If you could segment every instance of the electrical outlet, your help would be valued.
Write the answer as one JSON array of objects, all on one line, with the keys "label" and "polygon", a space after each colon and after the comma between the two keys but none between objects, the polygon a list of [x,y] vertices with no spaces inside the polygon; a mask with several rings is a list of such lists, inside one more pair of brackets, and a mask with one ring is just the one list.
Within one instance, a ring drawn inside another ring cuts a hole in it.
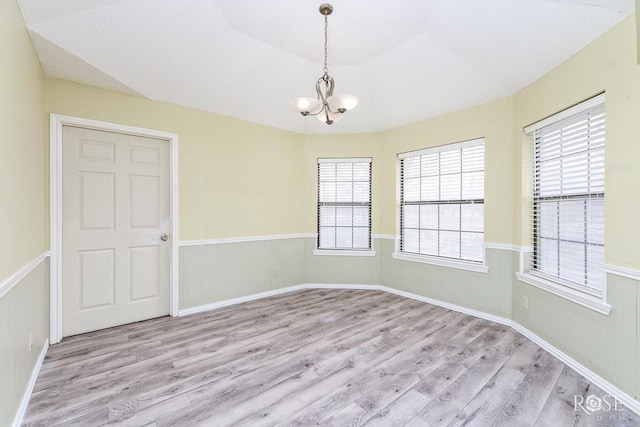
[{"label": "electrical outlet", "polygon": [[272,276],[273,278],[277,278],[278,276],[278,270],[277,268],[273,268],[272,271]]},{"label": "electrical outlet", "polygon": [[29,343],[28,348],[30,352],[33,348],[33,334],[31,331],[29,334]]},{"label": "electrical outlet", "polygon": [[522,297],[522,308],[527,309],[529,308],[528,300],[528,296],[524,295]]}]

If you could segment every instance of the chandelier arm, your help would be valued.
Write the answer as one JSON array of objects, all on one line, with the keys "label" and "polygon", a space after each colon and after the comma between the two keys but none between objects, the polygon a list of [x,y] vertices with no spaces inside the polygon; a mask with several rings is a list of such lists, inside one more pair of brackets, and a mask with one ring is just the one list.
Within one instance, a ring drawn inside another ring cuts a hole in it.
[{"label": "chandelier arm", "polygon": [[325,80],[325,76],[327,75],[324,75],[318,79],[316,83],[316,91],[319,101],[320,99],[324,106],[325,105],[327,96],[322,92],[321,85]]},{"label": "chandelier arm", "polygon": [[324,107],[329,112],[333,114],[343,114],[345,111],[333,111],[330,107],[328,102],[328,98],[332,96],[334,91],[335,83],[333,78],[326,73],[317,83],[317,90],[321,80],[325,81],[326,87],[326,95],[322,99]]},{"label": "chandelier arm", "polygon": [[[333,11],[333,5],[326,3],[320,5],[319,10],[324,18],[324,42],[323,75],[317,80],[316,85],[317,101],[321,103],[321,108],[317,112],[313,113],[306,111],[300,112],[304,116],[318,116],[324,113],[324,122],[329,125],[334,123],[334,118],[347,112],[347,107],[344,103],[345,95],[338,95],[339,99],[336,104],[341,106],[334,112],[329,105],[329,100],[333,95],[335,84],[334,79],[329,75],[328,62],[328,17]],[[350,96],[348,105],[352,108],[356,106],[358,101],[357,97]],[[294,109],[299,110],[300,107],[294,106]]]},{"label": "chandelier arm", "polygon": [[309,116],[317,116],[321,114],[328,106],[326,102],[325,98],[320,88],[320,83],[324,81],[324,76],[319,78],[316,84],[317,99],[321,102],[322,106],[318,111],[314,113],[308,112],[304,112],[302,115],[306,117]]},{"label": "chandelier arm", "polygon": [[324,77],[326,84],[327,89],[326,91],[326,95],[325,95],[327,99],[333,95],[333,94],[335,83],[333,78],[327,74]]},{"label": "chandelier arm", "polygon": [[308,113],[304,115],[305,117],[312,116],[317,116],[323,112],[324,112],[325,108],[322,108],[321,110],[316,113]]},{"label": "chandelier arm", "polygon": [[325,117],[325,123],[329,125],[333,124],[334,121],[330,119],[329,114],[329,109],[327,105],[325,109],[324,107]]}]

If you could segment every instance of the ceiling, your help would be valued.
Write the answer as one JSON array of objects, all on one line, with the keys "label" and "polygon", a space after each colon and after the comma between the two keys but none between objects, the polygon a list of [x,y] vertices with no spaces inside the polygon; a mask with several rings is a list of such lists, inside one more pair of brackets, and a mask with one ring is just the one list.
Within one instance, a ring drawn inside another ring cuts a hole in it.
[{"label": "ceiling", "polygon": [[322,1],[301,0],[17,0],[46,75],[152,99],[173,103],[300,133],[337,133],[376,132],[416,122],[511,95],[551,70],[634,11],[634,0],[333,0],[334,12],[329,18],[329,71],[336,81],[336,93],[348,93],[360,97],[360,104],[338,123],[328,126],[316,119],[299,117],[288,105],[292,98],[315,95],[315,82],[322,73],[323,47],[323,18],[317,10]]}]

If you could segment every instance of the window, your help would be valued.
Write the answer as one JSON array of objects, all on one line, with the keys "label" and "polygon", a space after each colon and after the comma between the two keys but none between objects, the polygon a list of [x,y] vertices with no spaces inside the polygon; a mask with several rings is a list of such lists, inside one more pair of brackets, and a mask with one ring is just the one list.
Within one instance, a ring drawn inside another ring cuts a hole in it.
[{"label": "window", "polygon": [[604,291],[605,275],[601,267],[604,261],[604,241],[605,115],[604,94],[562,112],[526,129],[533,139],[534,153],[533,207],[532,217],[533,245],[532,273],[560,284],[602,298]]},{"label": "window", "polygon": [[401,232],[400,253],[431,256],[482,263],[484,256],[484,138],[399,155],[400,165],[400,226]]},{"label": "window", "polygon": [[352,159],[318,159],[318,249],[337,250],[356,250],[371,251],[371,166],[372,162],[370,158]]}]

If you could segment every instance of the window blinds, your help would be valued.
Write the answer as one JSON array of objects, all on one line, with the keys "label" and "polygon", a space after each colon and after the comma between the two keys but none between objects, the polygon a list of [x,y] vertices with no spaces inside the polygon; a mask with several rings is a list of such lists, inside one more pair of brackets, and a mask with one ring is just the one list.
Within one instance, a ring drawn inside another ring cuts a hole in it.
[{"label": "window blinds", "polygon": [[318,249],[348,249],[367,250],[371,249],[371,158],[363,159],[318,159]]},{"label": "window blinds", "polygon": [[400,252],[435,256],[481,262],[483,261],[484,225],[484,138],[399,155],[400,162],[401,202],[400,212],[401,228]]},{"label": "window blinds", "polygon": [[601,266],[604,261],[604,243],[605,113],[604,98],[598,104],[589,99],[581,111],[534,130],[532,134],[534,146],[534,190],[532,223],[534,249],[531,271],[549,277],[563,284],[600,297],[603,292],[605,276]]}]

